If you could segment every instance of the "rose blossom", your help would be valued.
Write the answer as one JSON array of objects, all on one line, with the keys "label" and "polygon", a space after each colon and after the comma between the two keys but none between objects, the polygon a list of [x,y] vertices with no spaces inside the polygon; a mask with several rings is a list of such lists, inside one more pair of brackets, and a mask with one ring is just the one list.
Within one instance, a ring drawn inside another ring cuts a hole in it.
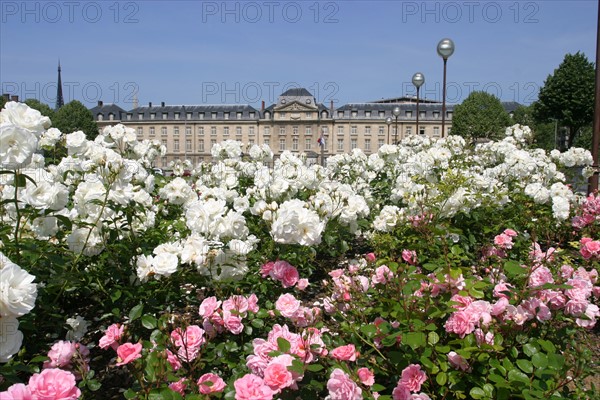
[{"label": "rose blossom", "polygon": [[109,326],[106,330],[103,337],[99,340],[99,345],[102,349],[106,349],[111,346],[115,351],[119,345],[119,341],[122,336],[124,331],[124,327],[117,323]]},{"label": "rose blossom", "polygon": [[475,327],[474,321],[468,313],[464,311],[459,311],[454,313],[453,313],[444,325],[447,332],[451,333],[452,332],[458,334],[462,338],[474,331]]},{"label": "rose blossom", "polygon": [[373,252],[369,253],[368,252],[365,256],[365,260],[366,258],[367,262],[371,262],[371,263],[376,261],[377,257],[376,256]]},{"label": "rose blossom", "polygon": [[226,311],[223,315],[223,319],[225,328],[232,333],[236,335],[240,334],[243,330],[244,326],[240,317],[231,313]]},{"label": "rose blossom", "polygon": [[206,373],[199,378],[197,383],[200,393],[205,394],[220,392],[225,388],[225,383],[222,378],[217,375],[213,373]]},{"label": "rose blossom", "polygon": [[44,362],[44,368],[59,368],[68,369],[70,366],[72,358],[76,354],[77,350],[75,342],[65,341],[61,340],[54,344],[51,348],[48,353],[49,360]]},{"label": "rose blossom", "polygon": [[327,384],[327,388],[329,392],[328,400],[362,400],[362,391],[355,382],[354,383],[345,372],[338,368],[336,368],[331,374]]},{"label": "rose blossom", "polygon": [[292,294],[287,293],[280,296],[275,304],[276,308],[283,316],[288,318],[292,318],[300,306],[300,301],[295,298]]},{"label": "rose blossom", "polygon": [[402,259],[409,264],[414,265],[417,263],[417,255],[416,251],[412,250],[406,250],[406,249],[402,251]]},{"label": "rose blossom", "polygon": [[399,381],[397,385],[394,389],[392,393],[392,396],[393,400],[409,400],[411,399],[411,395],[410,391],[403,382]]},{"label": "rose blossom", "polygon": [[126,343],[121,345],[117,348],[117,354],[118,356],[117,361],[118,361],[116,365],[119,366],[127,364],[141,357],[142,344],[138,343],[134,344],[130,343]]},{"label": "rose blossom", "polygon": [[6,392],[0,392],[0,400],[33,400],[29,387],[21,383],[17,383],[9,387]]},{"label": "rose blossom", "polygon": [[299,279],[296,288],[297,286],[298,290],[304,290],[308,287],[309,283],[308,279],[304,278],[300,279]]},{"label": "rose blossom", "polygon": [[404,384],[411,392],[417,392],[421,389],[421,385],[426,381],[427,377],[425,372],[421,370],[421,366],[417,364],[411,364],[403,370],[401,376],[400,382]]},{"label": "rose blossom", "polygon": [[585,237],[580,240],[581,246],[580,252],[583,257],[587,260],[593,257],[598,257],[600,254],[600,241],[594,241],[590,238]]},{"label": "rose blossom", "polygon": [[76,386],[76,380],[74,375],[70,372],[59,369],[44,369],[41,373],[33,375],[29,380],[28,387],[32,395],[32,399],[41,400],[71,400],[78,399],[81,395],[81,391]]},{"label": "rose blossom", "polygon": [[448,360],[452,367],[458,370],[466,371],[470,370],[470,367],[467,361],[461,356],[455,352],[453,351],[452,351],[448,353]]},{"label": "rose blossom", "polygon": [[331,351],[331,357],[343,361],[355,361],[358,353],[355,348],[354,344],[347,344],[349,345],[341,346],[336,348]]},{"label": "rose blossom", "polygon": [[274,394],[273,390],[267,385],[265,383],[263,379],[253,374],[247,374],[234,382],[235,394],[235,400],[271,400]]},{"label": "rose blossom", "polygon": [[364,385],[371,386],[374,384],[374,375],[372,371],[370,369],[363,367],[358,370],[357,373],[360,380]]},{"label": "rose blossom", "polygon": [[187,378],[182,378],[178,381],[170,384],[167,386],[172,390],[178,393],[183,396],[185,395],[185,390],[187,386],[186,379]]},{"label": "rose blossom", "polygon": [[199,312],[200,316],[204,318],[208,318],[212,316],[218,309],[221,305],[221,301],[217,301],[216,296],[210,296],[212,297],[205,298],[202,302],[199,308]]},{"label": "rose blossom", "polygon": [[256,313],[259,311],[258,300],[257,296],[253,292],[248,298],[248,310],[254,313]]},{"label": "rose blossom", "polygon": [[273,391],[277,393],[281,390],[292,385],[294,381],[292,374],[287,368],[287,366],[281,363],[272,362],[264,369],[264,381]]}]

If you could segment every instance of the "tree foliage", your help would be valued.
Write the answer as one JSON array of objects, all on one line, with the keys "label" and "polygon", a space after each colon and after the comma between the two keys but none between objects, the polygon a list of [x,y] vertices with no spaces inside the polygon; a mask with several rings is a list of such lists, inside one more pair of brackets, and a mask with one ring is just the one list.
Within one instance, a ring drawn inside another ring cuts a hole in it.
[{"label": "tree foliage", "polygon": [[501,136],[507,126],[511,125],[510,117],[503,107],[499,99],[493,95],[482,91],[474,91],[459,105],[454,108],[452,124],[452,133],[458,135],[474,140],[481,138],[493,139]]},{"label": "tree foliage", "polygon": [[548,122],[553,119],[558,120],[559,125],[568,127],[568,146],[572,145],[578,133],[585,127],[592,123],[594,102],[595,69],[593,63],[589,61],[583,53],[578,52],[574,54],[567,54],[562,62],[552,75],[549,75],[539,93],[538,100],[534,107],[534,118],[540,122]]},{"label": "tree foliage", "polygon": [[88,140],[93,140],[98,134],[98,128],[91,111],[87,108],[79,101],[73,100],[59,109],[55,114],[53,121],[52,119],[53,126],[57,128],[62,132],[66,134],[78,131],[82,131],[85,133]]}]

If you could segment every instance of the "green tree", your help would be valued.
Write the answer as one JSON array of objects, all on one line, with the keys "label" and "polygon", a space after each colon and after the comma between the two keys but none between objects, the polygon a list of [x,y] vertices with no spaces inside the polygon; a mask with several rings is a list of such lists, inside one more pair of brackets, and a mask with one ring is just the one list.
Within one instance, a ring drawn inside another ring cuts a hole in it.
[{"label": "green tree", "polygon": [[27,99],[24,103],[28,105],[30,107],[39,111],[41,114],[50,118],[53,123],[54,121],[54,117],[55,113],[53,109],[50,108],[47,104],[43,103],[36,99]]},{"label": "green tree", "polygon": [[506,127],[512,124],[510,117],[503,107],[499,99],[493,95],[482,91],[473,91],[462,103],[454,108],[452,123],[452,133],[458,135],[474,140],[481,138],[494,139],[500,137],[504,132]]},{"label": "green tree", "polygon": [[549,122],[553,120],[558,120],[558,125],[568,127],[568,146],[573,145],[576,137],[581,130],[592,123],[594,102],[595,69],[594,64],[589,61],[583,53],[577,52],[575,55],[567,54],[562,62],[552,75],[549,75],[539,93],[538,100],[534,108],[534,118],[539,122]]},{"label": "green tree", "polygon": [[82,131],[85,133],[88,140],[93,140],[98,134],[98,127],[94,119],[92,112],[79,101],[73,100],[56,111],[54,120],[52,125],[65,134],[68,134],[77,131]]},{"label": "green tree", "polygon": [[0,110],[4,108],[4,106],[7,102],[5,98],[3,97],[5,96],[0,96]]}]

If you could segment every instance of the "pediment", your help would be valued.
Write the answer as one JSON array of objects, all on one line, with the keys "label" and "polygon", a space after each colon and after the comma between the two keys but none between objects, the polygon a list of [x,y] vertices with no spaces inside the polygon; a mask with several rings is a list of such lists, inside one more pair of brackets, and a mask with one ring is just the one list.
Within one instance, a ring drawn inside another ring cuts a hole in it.
[{"label": "pediment", "polygon": [[301,103],[300,101],[293,101],[286,104],[274,106],[274,110],[280,112],[313,112],[318,110],[318,107],[312,103],[312,101],[310,105]]}]

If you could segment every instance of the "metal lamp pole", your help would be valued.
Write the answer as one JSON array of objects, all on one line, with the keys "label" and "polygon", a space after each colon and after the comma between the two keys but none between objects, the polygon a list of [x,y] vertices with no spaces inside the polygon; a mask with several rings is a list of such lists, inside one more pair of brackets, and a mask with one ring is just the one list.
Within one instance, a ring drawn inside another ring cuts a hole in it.
[{"label": "metal lamp pole", "polygon": [[419,130],[419,92],[420,88],[423,84],[425,81],[424,75],[422,73],[418,72],[413,75],[412,80],[413,85],[416,87],[416,91],[417,95],[416,100],[416,131],[417,135],[420,131]]},{"label": "metal lamp pole", "polygon": [[443,89],[442,120],[442,129],[441,136],[443,139],[445,132],[445,127],[446,105],[446,67],[448,58],[454,53],[455,48],[454,43],[451,39],[445,38],[440,41],[437,46],[437,52],[443,59],[444,64],[443,73]]},{"label": "metal lamp pole", "polygon": [[396,106],[393,110],[393,114],[395,118],[395,125],[394,140],[394,144],[397,144],[398,142],[398,118],[401,112],[400,107]]},{"label": "metal lamp pole", "polygon": [[393,121],[391,117],[387,117],[386,119],[387,129],[387,144],[390,144],[390,127]]}]

